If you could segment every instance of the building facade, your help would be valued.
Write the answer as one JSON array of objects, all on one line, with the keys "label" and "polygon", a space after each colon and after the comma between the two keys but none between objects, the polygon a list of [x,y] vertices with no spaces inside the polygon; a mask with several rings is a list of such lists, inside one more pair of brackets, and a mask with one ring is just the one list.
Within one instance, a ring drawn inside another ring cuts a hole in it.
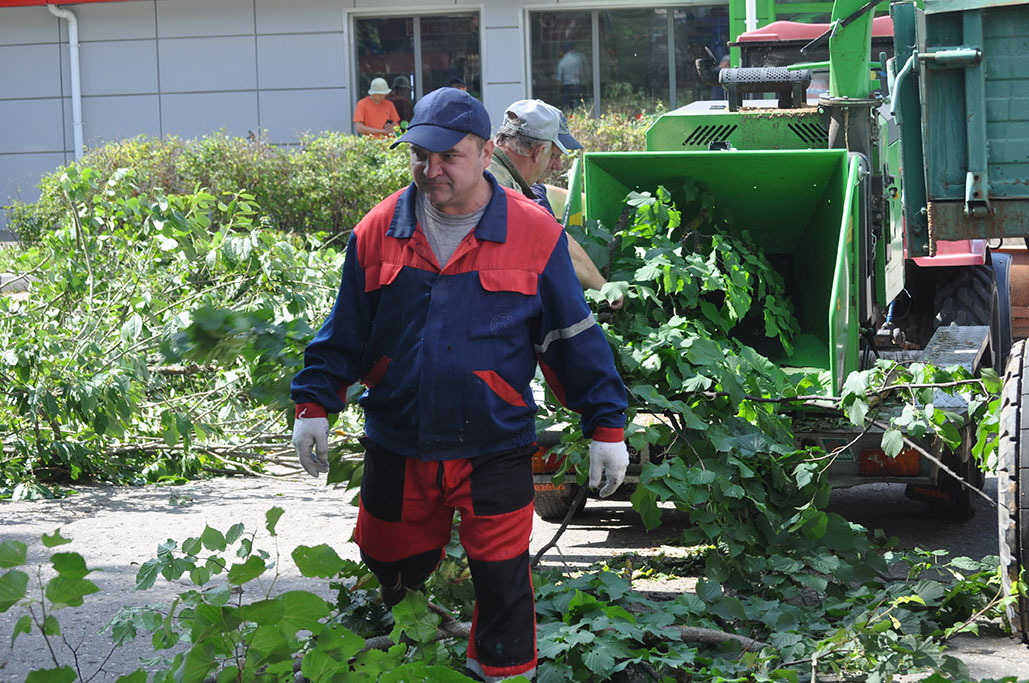
[{"label": "building facade", "polygon": [[418,2],[413,0],[84,0],[60,4],[46,0],[0,0],[0,206],[16,199],[35,201],[39,177],[76,158],[76,149],[140,135],[194,137],[221,130],[232,136],[259,135],[271,143],[289,145],[305,132],[352,131],[351,112],[373,78],[407,76],[413,100],[459,76],[484,103],[494,121],[499,121],[507,103],[534,96],[558,105],[598,112],[620,104],[681,106],[710,92],[697,80],[693,60],[707,49],[724,55],[729,31],[728,0],[693,2],[538,1],[500,0]]}]

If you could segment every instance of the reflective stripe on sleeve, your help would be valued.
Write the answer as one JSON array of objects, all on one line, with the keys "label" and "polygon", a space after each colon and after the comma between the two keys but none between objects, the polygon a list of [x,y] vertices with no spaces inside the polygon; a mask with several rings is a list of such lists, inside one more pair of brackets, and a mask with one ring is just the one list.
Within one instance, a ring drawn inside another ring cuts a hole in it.
[{"label": "reflective stripe on sleeve", "polygon": [[544,339],[542,344],[535,347],[537,352],[541,354],[545,353],[553,342],[562,339],[569,339],[592,327],[596,323],[592,313],[585,318],[567,327],[553,330],[548,333]]}]

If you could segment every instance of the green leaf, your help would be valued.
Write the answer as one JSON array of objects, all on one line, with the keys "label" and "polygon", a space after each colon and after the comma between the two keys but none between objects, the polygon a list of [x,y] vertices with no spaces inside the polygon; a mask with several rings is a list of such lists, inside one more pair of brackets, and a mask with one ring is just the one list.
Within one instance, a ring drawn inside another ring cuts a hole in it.
[{"label": "green leaf", "polygon": [[21,616],[16,623],[11,636],[10,646],[13,648],[16,638],[22,633],[31,633],[32,623],[30,616],[26,614]]},{"label": "green leaf", "polygon": [[828,516],[825,512],[817,511],[812,516],[802,528],[802,532],[808,539],[813,541],[818,540],[825,536],[828,524]]},{"label": "green leaf", "polygon": [[147,683],[147,679],[148,677],[146,671],[138,668],[136,671],[126,675],[121,676],[116,679],[115,683]]},{"label": "green leaf", "polygon": [[324,599],[312,593],[304,591],[290,591],[282,594],[280,598],[286,609],[280,625],[287,633],[294,634],[301,630],[316,632],[321,628],[320,620],[329,616],[331,612],[331,605]]},{"label": "green leaf", "polygon": [[151,558],[143,563],[137,573],[135,590],[145,590],[151,588],[160,574],[163,564],[161,560],[157,558]]},{"label": "green leaf", "polygon": [[710,581],[706,579],[702,579],[697,582],[696,589],[696,595],[706,603],[713,603],[722,597],[722,587],[718,583]]},{"label": "green leaf", "polygon": [[427,601],[425,595],[417,591],[409,591],[405,597],[394,607],[392,611],[395,622],[391,637],[394,642],[400,642],[402,632],[417,643],[427,643],[435,636],[441,617],[427,609]]},{"label": "green leaf", "polygon": [[228,571],[227,578],[230,584],[237,585],[241,585],[256,578],[262,574],[266,569],[265,562],[259,557],[255,555],[250,557],[242,564],[238,563],[233,564]]},{"label": "green leaf", "polygon": [[58,575],[71,579],[81,579],[88,575],[90,571],[86,566],[84,559],[79,553],[56,553],[51,556],[51,562],[54,569]]},{"label": "green leaf", "polygon": [[25,596],[29,577],[26,573],[12,568],[0,577],[0,613],[4,612],[17,603]]},{"label": "green leaf", "polygon": [[56,617],[49,613],[44,620],[43,629],[43,633],[48,636],[55,636],[61,634],[61,627]]},{"label": "green leaf", "polygon": [[13,540],[4,540],[0,545],[0,568],[7,569],[25,564],[27,546],[24,542]]},{"label": "green leaf", "polygon": [[181,543],[182,552],[188,556],[195,556],[199,554],[203,548],[203,545],[201,539],[197,537],[190,537]]},{"label": "green leaf", "polygon": [[641,483],[633,491],[630,497],[633,507],[640,515],[642,521],[648,531],[655,529],[659,526],[661,518],[661,510],[657,505],[657,497],[653,490]]},{"label": "green leaf", "polygon": [[331,547],[326,544],[321,544],[313,547],[303,546],[295,548],[291,556],[303,576],[309,578],[333,578],[345,567],[345,563]]},{"label": "green leaf", "polygon": [[271,536],[276,536],[275,528],[279,519],[285,511],[279,507],[273,507],[266,511],[266,528]]},{"label": "green leaf", "polygon": [[315,649],[307,652],[303,657],[301,668],[301,672],[306,679],[312,681],[332,681],[334,676],[349,672],[349,666],[338,661],[321,649]]},{"label": "green leaf", "polygon": [[608,679],[613,671],[615,666],[615,660],[605,647],[593,647],[586,650],[582,655],[583,661],[590,670],[602,680]]},{"label": "green leaf", "polygon": [[99,588],[92,582],[86,579],[58,576],[51,579],[47,584],[45,592],[46,597],[52,602],[55,609],[67,606],[75,607],[83,605],[83,596],[98,592]]},{"label": "green leaf", "polygon": [[241,537],[245,529],[244,525],[242,523],[238,523],[233,525],[226,534],[225,539],[226,544],[232,544]]},{"label": "green leaf", "polygon": [[25,679],[25,683],[73,683],[78,680],[78,676],[73,668],[67,665],[51,669],[40,669],[30,672]]},{"label": "green leaf", "polygon": [[899,454],[903,447],[904,443],[903,435],[901,431],[896,429],[887,429],[882,435],[881,445],[885,454],[890,457],[895,457]]},{"label": "green leaf", "polygon": [[133,314],[122,326],[120,333],[121,340],[130,344],[137,341],[143,328],[143,321],[139,314]]},{"label": "green leaf", "polygon": [[205,529],[201,535],[200,539],[204,547],[211,551],[220,552],[225,550],[227,542],[225,536],[219,531],[205,524]]},{"label": "green leaf", "polygon": [[238,610],[238,616],[244,621],[260,624],[274,625],[279,623],[282,619],[285,613],[285,605],[281,599],[274,598],[243,605]]},{"label": "green leaf", "polygon": [[860,427],[864,426],[869,406],[866,400],[859,399],[855,399],[850,405],[847,410],[847,415],[853,425]]},{"label": "green leaf", "polygon": [[60,527],[52,533],[54,534],[49,535],[45,533],[42,534],[41,539],[44,547],[51,548],[72,542],[71,539],[65,538],[60,534]]}]

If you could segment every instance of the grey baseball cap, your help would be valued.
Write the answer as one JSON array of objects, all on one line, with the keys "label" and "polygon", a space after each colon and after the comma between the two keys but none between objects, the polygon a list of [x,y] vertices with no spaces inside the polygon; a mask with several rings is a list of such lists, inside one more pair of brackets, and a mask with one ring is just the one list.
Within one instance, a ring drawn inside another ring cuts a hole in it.
[{"label": "grey baseball cap", "polygon": [[581,144],[570,134],[567,121],[560,110],[540,100],[520,100],[513,103],[507,108],[501,128],[516,132],[535,139],[551,141],[564,153],[582,148]]}]

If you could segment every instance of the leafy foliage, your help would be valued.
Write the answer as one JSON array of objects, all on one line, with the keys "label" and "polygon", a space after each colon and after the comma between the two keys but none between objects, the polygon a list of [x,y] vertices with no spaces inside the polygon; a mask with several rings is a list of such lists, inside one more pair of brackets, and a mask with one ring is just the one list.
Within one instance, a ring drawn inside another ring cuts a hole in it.
[{"label": "leafy foliage", "polygon": [[[956,603],[948,585],[923,578],[920,563],[869,538],[865,530],[824,509],[830,492],[825,472],[836,455],[796,447],[793,428],[797,408],[835,410],[866,430],[877,417],[883,427],[883,447],[892,456],[900,450],[894,434],[959,447],[966,422],[976,424],[979,438],[975,451],[983,463],[994,445],[997,377],[987,372],[982,379],[920,365],[905,368],[885,363],[849,377],[843,397],[826,397],[823,377],[786,374],[755,349],[788,348],[797,329],[783,282],[732,221],[729,207],[717,206],[701,189],[687,186],[682,211],[671,205],[663,188],[629,197],[623,228],[614,233],[597,224],[588,225],[581,241],[611,280],[603,292],[590,293],[595,301],[624,296],[624,308],[606,321],[605,328],[631,398],[633,447],[651,452],[631,500],[650,528],[661,519],[657,501],[669,501],[688,514],[691,524],[679,541],[705,550],[703,575],[690,602],[696,607],[687,620],[769,641],[773,648],[739,660],[771,677],[792,660],[810,668],[813,658],[824,671],[864,672],[881,681],[894,672],[925,666],[960,673],[960,666],[939,653],[938,638],[972,612],[939,610],[943,602]],[[999,603],[996,570],[978,566],[973,573],[979,583],[976,609],[994,610]],[[933,408],[933,390],[962,393],[970,404],[967,417]],[[695,667],[712,677],[738,675],[744,671],[698,651]],[[569,466],[584,462],[581,447],[566,447]],[[900,571],[909,581],[891,580]]]},{"label": "leafy foliage", "polygon": [[[110,635],[112,651],[148,633],[155,657],[147,659],[151,666],[124,673],[118,680],[124,683],[200,683],[204,681],[293,681],[295,670],[311,681],[379,681],[383,683],[411,680],[467,681],[471,680],[453,670],[448,659],[428,655],[438,619],[426,612],[424,595],[411,594],[394,610],[396,643],[402,631],[424,646],[415,649],[400,643],[383,650],[366,647],[366,640],[345,626],[339,609],[316,594],[305,591],[273,592],[278,576],[276,556],[257,546],[258,532],[237,524],[224,531],[206,527],[201,536],[160,543],[156,556],[140,565],[135,589],[148,591],[161,579],[175,584],[187,580],[193,587],[179,591],[172,605],[124,609],[102,629]],[[78,608],[98,588],[87,577],[92,571],[77,552],[59,552],[49,556],[54,575],[45,581],[41,566],[34,570],[43,592],[38,598],[30,593],[25,565],[26,544],[8,540],[0,544],[4,573],[0,577],[0,613],[16,607],[21,612],[12,635],[12,647],[22,636],[35,632],[46,641],[53,660],[28,675],[27,681],[88,681],[99,672],[85,671],[76,655],[82,641],[63,633],[55,612],[63,607]],[[304,576],[335,576],[357,565],[343,562],[330,548],[300,547],[293,551],[294,560]],[[272,537],[283,509],[274,507],[267,511],[267,533]],[[75,666],[61,662],[65,652]]]},{"label": "leafy foliage", "polygon": [[286,442],[282,414],[288,400],[288,382],[301,360],[303,347],[312,332],[305,320],[323,316],[333,299],[342,255],[329,245],[312,237],[314,251],[269,229],[250,194],[240,193],[218,197],[203,191],[182,195],[139,194],[134,173],[124,169],[99,186],[96,172],[71,168],[61,175],[61,187],[70,210],[67,220],[32,248],[3,252],[8,267],[35,277],[30,299],[0,297],[0,379],[6,389],[0,397],[0,423],[4,456],[0,466],[0,495],[23,497],[54,494],[54,488],[82,481],[157,481],[196,476],[207,468],[241,470],[250,466],[236,459],[259,455]]},{"label": "leafy foliage", "polygon": [[74,175],[91,168],[96,186],[101,189],[125,167],[135,170],[135,185],[142,194],[188,195],[199,185],[217,197],[242,191],[252,196],[266,213],[267,224],[287,232],[346,234],[381,197],[410,183],[408,160],[404,150],[389,150],[388,142],[367,136],[352,136],[329,131],[319,135],[303,135],[294,149],[269,145],[259,137],[240,138],[219,134],[195,139],[138,137],[89,149],[84,158],[43,177],[40,184],[41,196],[37,203],[14,202],[7,210],[9,228],[23,244],[34,244],[46,238],[48,232],[60,223],[67,210],[62,176],[66,173]]},{"label": "leafy foliage", "polygon": [[[612,281],[593,301],[624,296],[625,307],[604,324],[632,400],[632,446],[651,453],[632,501],[649,527],[660,522],[659,500],[672,502],[692,520],[679,542],[693,547],[702,564],[695,591],[661,604],[631,590],[632,566],[579,577],[538,575],[542,680],[599,680],[643,672],[658,679],[688,670],[691,680],[799,680],[806,672],[866,675],[871,682],[920,667],[962,677],[962,665],[941,653],[941,642],[1003,607],[995,561],[979,563],[925,551],[903,552],[825,509],[830,489],[824,474],[834,455],[794,444],[795,408],[831,410],[860,430],[881,422],[884,451],[894,453],[906,437],[952,447],[976,427],[975,455],[984,463],[995,446],[997,379],[920,366],[880,365],[848,378],[842,397],[826,396],[822,377],[785,374],[763,351],[790,347],[796,330],[785,285],[724,208],[715,205],[699,188],[687,188],[683,207],[672,207],[664,191],[630,196],[624,227],[588,226],[582,241]],[[5,433],[3,471],[9,496],[46,495],[53,485],[87,478],[124,481],[128,456],[149,480],[191,476],[211,466],[225,467],[284,443],[285,386],[311,333],[304,320],[321,320],[332,300],[341,256],[316,236],[316,252],[271,230],[250,194],[142,192],[131,172],[118,172],[100,184],[96,172],[67,170],[60,180],[70,219],[37,245],[8,256],[19,272],[34,271],[38,285],[29,300],[0,299],[1,371],[9,389],[0,408]],[[337,606],[307,595],[261,593],[250,603],[239,598],[268,572],[270,555],[255,549],[253,533],[207,529],[197,538],[167,542],[140,568],[139,587],[186,577],[196,585],[166,612],[134,612],[113,626],[121,638],[148,630],[158,651],[188,646],[167,660],[167,675],[179,680],[259,680],[287,676],[296,654],[307,678],[359,680],[460,676],[449,669],[462,658],[461,644],[432,638],[439,616],[412,595],[389,617],[374,598],[375,578],[326,547],[296,549],[293,558],[306,576],[330,580],[338,593]],[[58,635],[54,607],[80,605],[92,593],[88,567],[72,553],[54,553],[51,564],[57,575],[16,631]],[[462,617],[468,614],[471,590],[462,553],[453,543],[427,597]],[[0,610],[26,604],[25,547],[6,541],[0,547]],[[758,649],[685,643],[682,624],[757,639]],[[933,408],[933,390],[961,393],[969,403],[968,417]],[[329,480],[354,485],[360,478],[360,465],[336,451]],[[414,644],[364,651],[365,639],[388,631]],[[581,439],[569,437],[564,447],[571,468],[585,459]],[[555,403],[545,420],[573,422]],[[52,548],[66,542],[59,534],[43,539]],[[53,681],[69,673],[54,660]],[[270,513],[267,528],[272,535],[280,513]]]}]

